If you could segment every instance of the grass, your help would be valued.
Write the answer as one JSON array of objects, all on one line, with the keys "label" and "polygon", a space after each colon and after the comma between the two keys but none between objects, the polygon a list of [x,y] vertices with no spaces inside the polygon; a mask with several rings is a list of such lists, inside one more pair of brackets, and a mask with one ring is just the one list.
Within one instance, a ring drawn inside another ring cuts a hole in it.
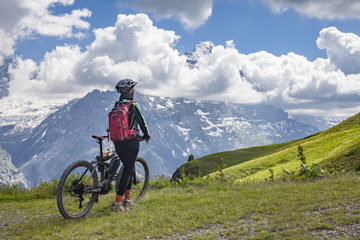
[{"label": "grass", "polygon": [[281,178],[283,175],[283,169],[290,171],[296,170],[300,164],[297,158],[297,147],[299,144],[304,147],[308,165],[317,164],[325,168],[335,168],[336,170],[355,171],[360,171],[360,112],[352,117],[329,129],[309,136],[304,138],[283,143],[262,146],[217,153],[202,157],[185,164],[177,169],[173,176],[176,178],[180,176],[182,172],[192,176],[204,175],[215,175],[218,164],[220,158],[222,158],[227,167],[223,172],[227,175],[237,179],[262,181],[270,176],[269,169],[272,169],[275,178]]},{"label": "grass", "polygon": [[[178,170],[180,181],[175,184],[164,178],[153,179],[150,190],[132,211],[116,213],[110,212],[110,205],[114,198],[115,192],[103,196],[86,217],[78,220],[65,220],[58,212],[55,198],[56,182],[42,184],[29,190],[10,187],[0,187],[0,239],[360,239],[360,174],[355,172],[360,170],[360,113],[330,129],[301,139],[283,143],[214,154],[189,162],[183,166],[184,170]],[[305,179],[294,181],[284,181],[282,168],[293,171],[301,164],[297,157],[297,147],[300,143],[303,147],[308,165],[316,164],[336,168],[336,174],[316,179]],[[219,159],[223,159],[228,168],[221,167],[218,171],[224,173],[224,177],[216,179],[199,177],[192,179],[188,175],[207,175],[219,166]],[[275,181],[263,181],[270,178],[269,168],[274,172]]]},{"label": "grass", "polygon": [[[301,144],[305,150],[305,155],[307,159],[307,163],[310,165],[313,163],[330,167],[335,165],[336,160],[338,165],[342,164],[343,166],[336,168],[341,169],[349,168],[349,162],[342,162],[338,160],[340,156],[344,156],[348,153],[350,149],[360,146],[360,133],[359,135],[360,127],[339,132],[333,132],[330,134],[324,134],[298,141],[297,144]],[[224,170],[224,174],[233,175],[239,178],[258,180],[264,180],[269,174],[269,168],[272,168],[275,176],[280,177],[282,176],[283,169],[294,170],[300,165],[297,159],[297,145],[293,145],[285,149],[244,163],[236,166],[230,167]],[[360,157],[353,155],[356,166],[360,166]],[[348,161],[349,157],[345,159]]]},{"label": "grass", "polygon": [[268,155],[272,153],[286,148],[290,145],[297,141],[293,141],[289,142],[262,146],[258,147],[253,147],[244,149],[240,149],[233,151],[229,151],[211,154],[187,163],[177,169],[174,174],[173,178],[179,178],[183,170],[186,175],[195,176],[202,175],[204,176],[214,172],[216,167],[218,167],[218,159],[223,158],[225,162],[224,163],[229,167],[243,163],[253,159]]},{"label": "grass", "polygon": [[27,201],[33,199],[41,199],[52,198],[56,193],[58,181],[57,180],[53,180],[53,182],[42,182],[38,185],[40,186],[33,187],[30,189],[20,188],[15,185],[13,186],[0,186],[0,202],[15,201]]},{"label": "grass", "polygon": [[78,220],[65,220],[57,210],[55,197],[44,199],[32,199],[20,202],[12,200],[0,203],[1,229],[0,239],[137,239],[216,239],[220,238],[233,239],[322,239],[328,238],[345,239],[357,239],[360,235],[360,191],[358,187],[360,183],[360,176],[356,174],[342,174],[337,176],[329,177],[313,181],[244,182],[240,184],[218,181],[210,181],[198,186],[191,185],[150,189],[142,200],[129,212],[114,213],[110,211],[110,205],[113,200],[115,193],[111,193],[102,197],[86,217]]}]

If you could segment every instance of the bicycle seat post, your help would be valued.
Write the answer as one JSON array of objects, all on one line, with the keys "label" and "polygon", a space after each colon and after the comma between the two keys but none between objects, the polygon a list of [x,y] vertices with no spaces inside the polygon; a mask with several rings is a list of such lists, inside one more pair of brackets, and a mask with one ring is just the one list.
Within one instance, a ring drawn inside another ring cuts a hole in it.
[{"label": "bicycle seat post", "polygon": [[103,158],[103,149],[102,140],[104,139],[99,139],[99,142],[98,142],[100,146],[100,157]]},{"label": "bicycle seat post", "polygon": [[103,156],[103,148],[102,141],[105,139],[102,137],[93,135],[92,138],[93,136],[93,138],[98,140],[97,142],[100,146],[100,155],[98,155],[102,158],[101,159],[105,156]]}]

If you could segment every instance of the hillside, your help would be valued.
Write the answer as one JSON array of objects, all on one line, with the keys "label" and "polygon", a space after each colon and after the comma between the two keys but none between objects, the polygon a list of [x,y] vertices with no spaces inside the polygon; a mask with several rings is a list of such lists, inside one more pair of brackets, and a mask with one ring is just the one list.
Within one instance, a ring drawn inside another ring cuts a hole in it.
[{"label": "hillside", "polygon": [[275,177],[283,174],[283,168],[290,170],[294,170],[301,164],[297,157],[297,147],[300,143],[304,148],[304,153],[310,166],[313,163],[318,164],[326,168],[345,169],[345,170],[358,169],[360,165],[360,112],[335,126],[329,129],[307,137],[283,143],[262,146],[217,153],[205,156],[185,164],[178,168],[172,177],[179,177],[181,171],[188,175],[198,176],[200,172],[203,176],[214,172],[219,165],[219,159],[222,158],[227,167],[224,171],[225,174],[230,175],[239,179],[246,178],[262,180],[270,176],[269,169],[273,169]]},{"label": "hillside", "polygon": [[[360,207],[359,202],[360,192],[358,186],[360,182],[359,173],[344,173],[310,181],[284,181],[266,182],[250,181],[236,182],[199,179],[204,180],[201,184],[168,185],[164,187],[152,184],[145,196],[131,211],[116,213],[110,212],[110,206],[115,194],[114,190],[109,194],[101,197],[86,217],[73,221],[64,219],[57,210],[54,193],[44,196],[40,187],[29,190],[0,189],[0,239],[164,239],[360,239]],[[234,164],[223,171],[227,173],[258,180],[269,176],[268,169],[270,165],[274,170],[284,166],[290,169],[299,165],[296,155],[296,147],[299,143],[304,146],[308,162],[317,162],[324,165],[336,162],[338,169],[359,164],[359,147],[360,113],[330,129],[305,138],[288,142],[214,154],[205,157],[205,159],[214,159],[212,164],[216,167],[218,157],[222,157],[229,164]],[[199,158],[186,165],[201,163]],[[236,164],[236,158],[242,156],[242,163]],[[52,184],[43,186],[52,188]],[[30,191],[25,193],[20,191]]]},{"label": "hillside", "polygon": [[360,192],[358,188],[354,187],[360,184],[359,174],[340,174],[339,176],[326,178],[315,181],[267,182],[249,182],[238,184],[215,182],[198,186],[170,187],[159,189],[150,189],[142,200],[131,211],[116,213],[110,212],[110,207],[114,197],[114,192],[100,198],[86,217],[73,221],[64,219],[58,212],[55,197],[20,200],[11,200],[3,201],[0,190],[0,239],[150,239],[329,239],[359,239],[360,233],[360,207],[359,202]]}]

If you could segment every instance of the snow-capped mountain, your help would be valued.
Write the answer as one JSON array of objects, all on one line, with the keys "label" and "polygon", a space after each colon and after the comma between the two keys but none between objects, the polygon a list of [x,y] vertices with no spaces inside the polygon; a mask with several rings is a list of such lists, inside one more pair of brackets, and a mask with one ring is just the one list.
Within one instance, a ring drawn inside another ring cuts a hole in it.
[{"label": "snow-capped mountain", "polygon": [[12,164],[10,155],[0,146],[0,186],[5,185],[11,186],[13,185],[17,185],[18,187],[22,187],[27,188],[28,184],[22,172],[21,172]]},{"label": "snow-capped mountain", "polygon": [[318,128],[322,131],[332,127],[344,120],[347,118],[335,117],[333,117],[321,118],[308,115],[304,115],[298,114],[294,116],[291,117],[297,120],[298,122],[314,126]]},{"label": "snow-capped mountain", "polygon": [[[171,175],[176,168],[185,162],[189,154],[193,154],[198,157],[215,152],[285,141],[306,136],[320,130],[330,127],[327,121],[317,121],[304,117],[299,120],[290,118],[283,110],[270,106],[260,105],[248,106],[230,103],[154,97],[137,95],[136,99],[144,109],[152,137],[150,144],[142,144],[140,155],[144,156],[148,161],[151,169],[152,175],[161,174]],[[36,102],[25,99],[8,98],[9,93],[8,89],[11,78],[8,71],[9,66],[17,63],[7,59],[4,65],[0,67],[0,143],[12,156],[14,165],[22,170],[31,185],[39,183],[40,179],[45,181],[58,178],[68,163],[78,159],[85,159],[92,160],[97,153],[97,145],[90,135],[103,135],[107,126],[107,113],[118,97],[116,93],[111,91],[107,92],[93,91],[83,98],[71,101],[65,105],[62,103]],[[207,58],[211,53],[214,46],[211,42],[204,42],[194,47],[193,51],[186,54],[188,67],[195,67]]]},{"label": "snow-capped mountain", "polygon": [[188,52],[183,55],[185,55],[187,59],[187,63],[190,68],[192,68],[196,67],[197,63],[202,60],[205,61],[207,61],[208,60],[213,48],[214,48],[214,44],[211,42],[207,41],[196,45],[193,50],[192,52]]},{"label": "snow-capped mountain", "polygon": [[[216,152],[246,147],[282,142],[303,137],[318,131],[318,128],[300,123],[288,117],[287,113],[282,110],[271,106],[261,105],[248,106],[223,102],[201,101],[179,98],[153,97],[137,94],[135,100],[141,105],[150,130],[151,140],[148,144],[142,142],[140,154],[148,161],[152,175],[166,174],[171,175],[176,168],[187,161],[189,154],[193,154],[197,157]],[[113,91],[102,92],[95,90],[81,99],[71,101],[54,113],[50,114],[43,122],[34,129],[29,137],[16,145],[16,148],[12,151],[13,163],[22,171],[31,185],[39,183],[40,179],[46,181],[59,178],[64,169],[72,162],[79,159],[93,160],[98,151],[98,146],[90,135],[105,135],[107,126],[107,115],[119,95]],[[108,147],[112,147],[112,143],[107,143]]]},{"label": "snow-capped mountain", "polygon": [[[3,127],[5,127],[7,133],[16,134],[23,132],[27,132],[35,127],[51,113],[57,110],[61,106],[65,104],[66,100],[53,100],[45,101],[32,97],[31,91],[26,95],[9,94],[9,86],[11,83],[11,75],[9,72],[9,67],[13,67],[16,68],[18,64],[16,60],[6,59],[3,65],[0,65],[0,132],[4,131]],[[12,90],[16,92],[16,89]]]}]

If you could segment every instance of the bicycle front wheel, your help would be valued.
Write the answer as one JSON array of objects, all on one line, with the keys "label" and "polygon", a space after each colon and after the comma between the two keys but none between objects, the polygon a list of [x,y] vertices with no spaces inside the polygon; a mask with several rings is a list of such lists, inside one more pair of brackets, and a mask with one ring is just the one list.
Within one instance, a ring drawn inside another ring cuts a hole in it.
[{"label": "bicycle front wheel", "polygon": [[95,193],[98,186],[98,178],[96,170],[92,164],[87,161],[81,160],[71,164],[64,172],[60,179],[57,191],[57,205],[60,212],[62,216],[68,219],[75,219],[80,218],[86,215],[90,211],[99,194]]},{"label": "bicycle front wheel", "polygon": [[[135,202],[136,201],[142,198],[145,194],[148,187],[150,174],[148,165],[144,159],[140,157],[138,157],[135,162],[135,168],[130,180],[132,184],[132,198]],[[116,190],[117,190],[122,174],[124,167],[123,165],[122,165],[117,176],[116,181]]]}]

